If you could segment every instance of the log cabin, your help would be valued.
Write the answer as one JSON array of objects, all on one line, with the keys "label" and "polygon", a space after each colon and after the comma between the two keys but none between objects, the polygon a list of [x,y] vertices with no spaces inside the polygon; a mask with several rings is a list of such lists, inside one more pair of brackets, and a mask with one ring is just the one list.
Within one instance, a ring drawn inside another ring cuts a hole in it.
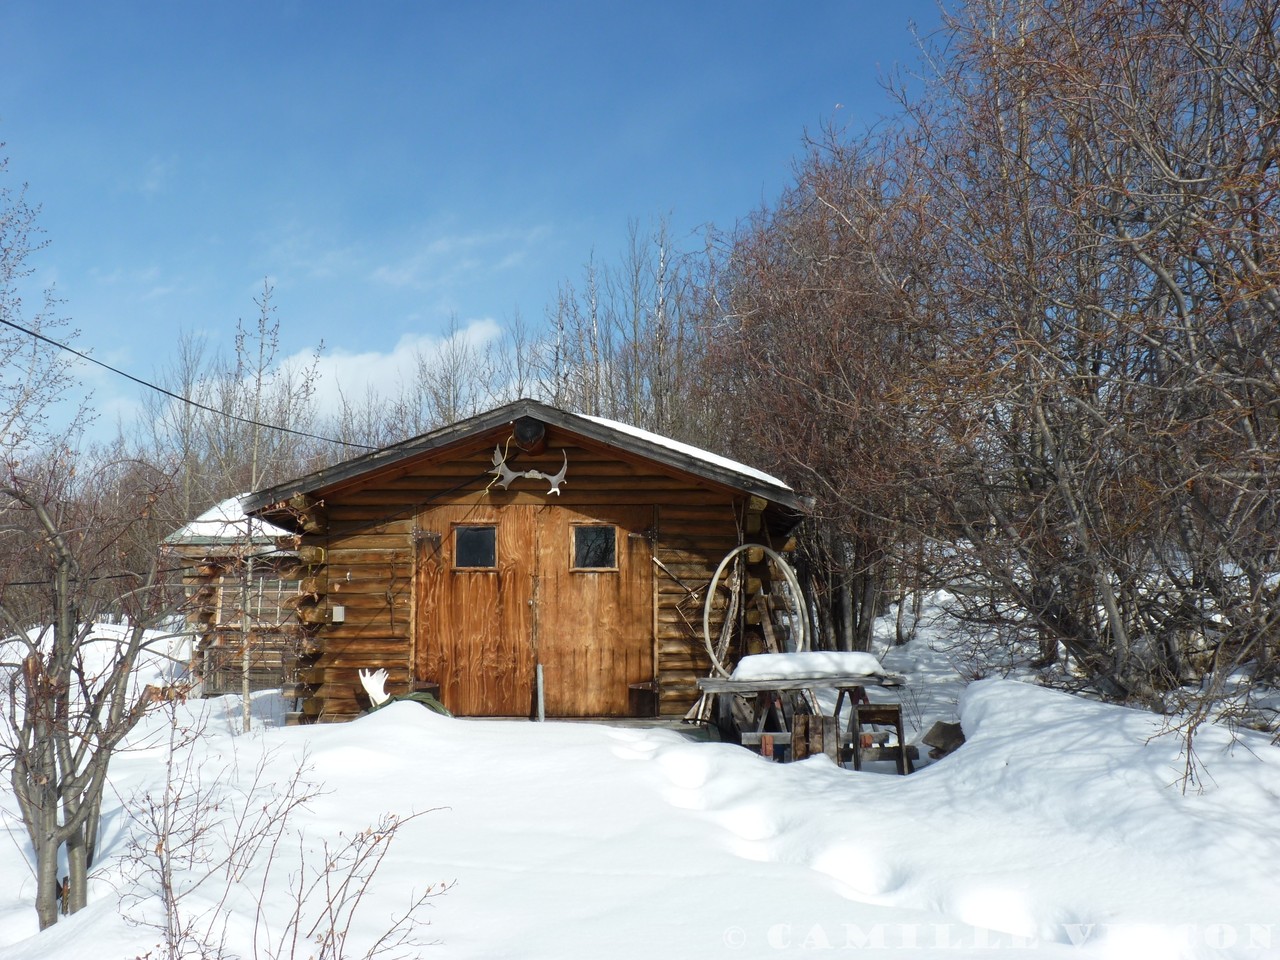
[{"label": "log cabin", "polygon": [[306,634],[294,613],[300,586],[295,572],[299,566],[292,531],[244,516],[238,498],[228,498],[168,535],[161,543],[161,551],[169,563],[179,567],[184,591],[183,612],[194,640],[192,669],[204,697],[241,692],[245,665],[245,642],[248,638],[249,687],[261,691],[292,682],[299,646]]},{"label": "log cabin", "polygon": [[744,541],[781,549],[807,505],[787,484],[750,467],[638,429],[525,399],[249,496],[241,503],[247,514],[295,532],[301,571],[298,617],[308,635],[299,684],[285,692],[296,701],[292,722],[341,721],[365,709],[358,670],[385,668],[391,694],[430,689],[456,715],[528,717],[540,697],[547,717],[682,716],[698,698],[696,680],[710,668],[702,631],[703,600],[720,559]]}]

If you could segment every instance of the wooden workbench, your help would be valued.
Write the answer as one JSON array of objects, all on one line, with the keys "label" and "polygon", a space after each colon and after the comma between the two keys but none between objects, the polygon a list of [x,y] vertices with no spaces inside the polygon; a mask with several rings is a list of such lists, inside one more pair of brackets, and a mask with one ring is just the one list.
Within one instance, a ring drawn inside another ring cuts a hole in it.
[{"label": "wooden workbench", "polygon": [[[804,749],[792,749],[797,716],[814,718],[801,723],[806,739],[815,719],[821,732],[812,740],[838,764],[844,759],[843,740],[855,736],[852,720],[848,731],[841,735],[838,719],[846,697],[852,704],[867,703],[866,687],[897,687],[904,684],[906,678],[891,674],[845,674],[762,679],[706,678],[698,680],[699,691],[716,697],[715,721],[723,740],[736,742],[770,756],[780,747],[794,755],[808,755],[807,742]],[[812,693],[816,688],[837,690],[837,699],[833,715],[822,717]],[[735,716],[733,708],[734,697],[740,698],[748,710],[745,718]]]}]

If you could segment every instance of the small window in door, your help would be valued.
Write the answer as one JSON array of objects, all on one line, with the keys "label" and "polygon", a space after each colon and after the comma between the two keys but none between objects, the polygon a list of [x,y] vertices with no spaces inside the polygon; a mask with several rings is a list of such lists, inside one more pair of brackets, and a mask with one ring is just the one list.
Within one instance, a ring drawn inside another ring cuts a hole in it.
[{"label": "small window in door", "polygon": [[454,567],[460,569],[496,569],[496,527],[491,525],[466,525],[455,527],[455,542]]},{"label": "small window in door", "polygon": [[616,529],[613,525],[576,525],[572,527],[573,533],[573,570],[617,570]]}]

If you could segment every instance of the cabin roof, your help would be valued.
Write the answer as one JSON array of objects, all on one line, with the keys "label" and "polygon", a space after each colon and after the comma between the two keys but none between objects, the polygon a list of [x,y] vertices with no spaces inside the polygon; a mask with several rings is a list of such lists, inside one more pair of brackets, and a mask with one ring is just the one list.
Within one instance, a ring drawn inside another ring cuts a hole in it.
[{"label": "cabin roof", "polygon": [[255,515],[298,494],[322,498],[329,489],[397,465],[416,456],[464,442],[527,416],[564,431],[605,444],[665,467],[766,499],[791,511],[804,512],[810,504],[782,481],[750,466],[638,428],[606,419],[571,413],[532,399],[522,399],[428,433],[343,462],[243,498],[241,504],[246,514]]},{"label": "cabin roof", "polygon": [[267,545],[274,544],[278,538],[293,536],[291,532],[262,519],[249,519],[242,507],[242,497],[232,497],[217,504],[180,528],[167,535],[162,542],[170,546],[207,546],[248,542]]}]

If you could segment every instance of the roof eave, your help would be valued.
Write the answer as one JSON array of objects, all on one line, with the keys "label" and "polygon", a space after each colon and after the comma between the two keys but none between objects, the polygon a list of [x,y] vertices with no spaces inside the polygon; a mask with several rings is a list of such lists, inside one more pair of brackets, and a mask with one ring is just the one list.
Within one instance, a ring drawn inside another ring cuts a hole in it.
[{"label": "roof eave", "polygon": [[315,492],[445,446],[455,441],[485,433],[495,427],[529,416],[604,444],[616,447],[697,476],[766,500],[799,513],[808,513],[813,502],[784,486],[775,486],[633,434],[616,431],[601,423],[531,400],[523,399],[417,437],[241,498],[245,514],[255,515],[295,496]]}]

